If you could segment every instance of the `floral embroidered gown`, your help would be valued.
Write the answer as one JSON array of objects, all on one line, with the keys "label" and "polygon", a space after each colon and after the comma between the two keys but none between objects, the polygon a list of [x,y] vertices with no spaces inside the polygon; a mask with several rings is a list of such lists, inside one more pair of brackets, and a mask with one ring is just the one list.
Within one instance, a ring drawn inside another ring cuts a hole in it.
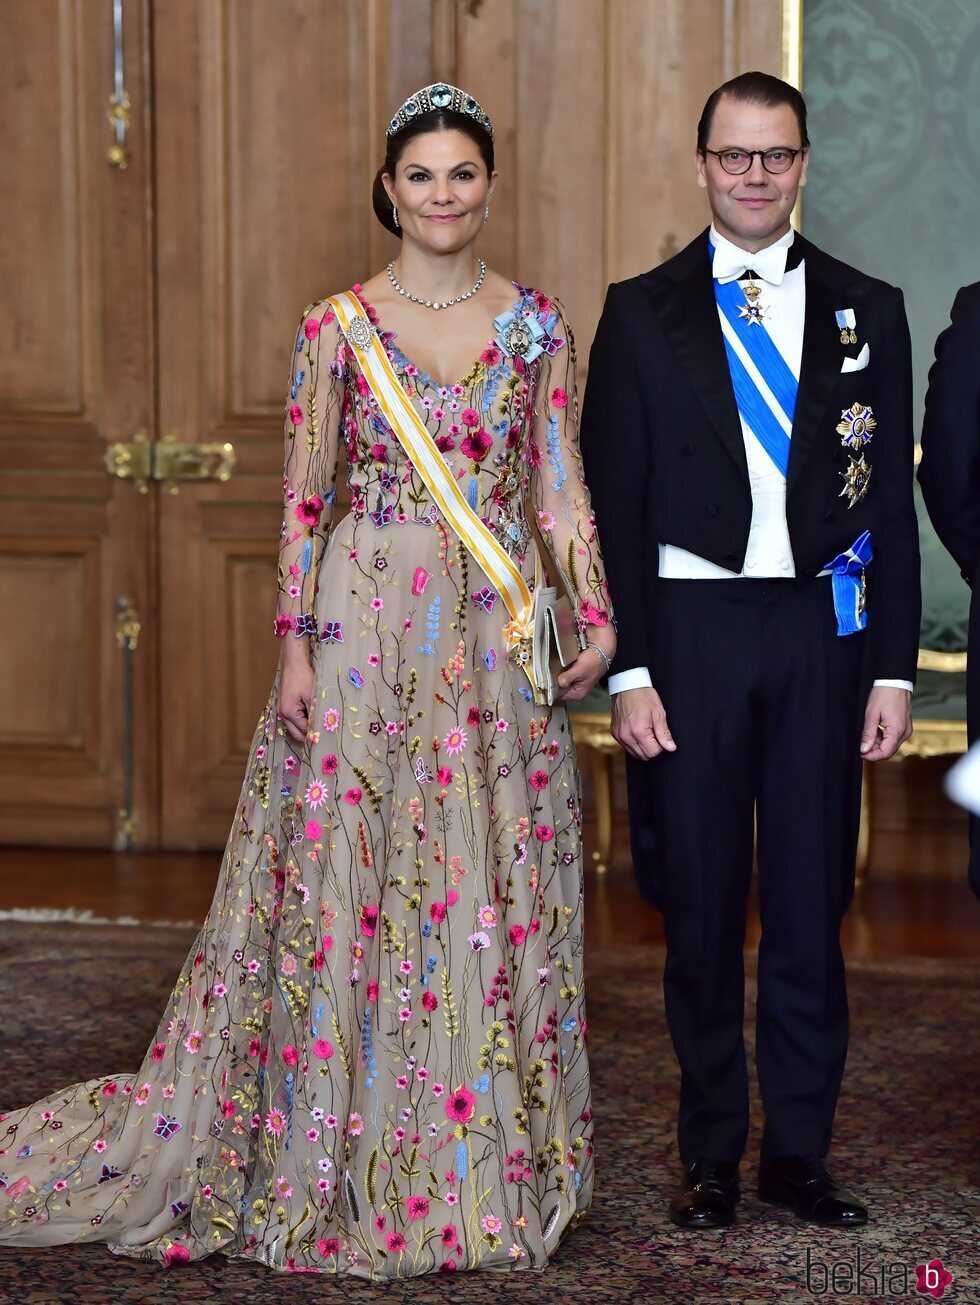
[{"label": "floral embroidered gown", "polygon": [[[535,707],[524,672],[508,663],[501,635],[509,615],[485,576],[446,526],[379,411],[326,303],[306,310],[295,347],[287,406],[278,635],[311,641],[316,691],[306,744],[296,748],[277,721],[278,676],[258,723],[212,906],[139,1070],[72,1086],[0,1118],[0,1241],[36,1244],[98,1239],[117,1253],[174,1264],[220,1250],[280,1269],[396,1278],[443,1269],[540,1269],[591,1200],[594,1158],[583,983],[583,902],[580,786],[565,709]],[[448,387],[419,372],[363,300],[403,384],[471,502],[532,583],[535,566],[525,498],[584,621],[605,624],[610,608],[577,442],[573,344],[557,307],[543,295],[517,286],[518,300],[468,374]],[[345,447],[352,507],[330,530],[340,441]]]}]

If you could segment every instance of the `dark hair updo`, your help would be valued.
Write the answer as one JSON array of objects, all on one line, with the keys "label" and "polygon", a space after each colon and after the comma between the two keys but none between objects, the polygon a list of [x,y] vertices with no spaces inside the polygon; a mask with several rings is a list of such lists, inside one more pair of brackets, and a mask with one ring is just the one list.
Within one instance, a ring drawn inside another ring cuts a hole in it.
[{"label": "dark hair updo", "polygon": [[468,136],[476,144],[489,176],[494,172],[494,152],[492,136],[469,115],[450,109],[431,109],[419,115],[387,139],[387,147],[384,163],[377,173],[372,190],[372,201],[375,214],[382,225],[400,239],[402,235],[401,228],[394,223],[393,206],[381,179],[386,173],[393,178],[397,165],[410,141],[422,135],[433,132],[458,131]]}]

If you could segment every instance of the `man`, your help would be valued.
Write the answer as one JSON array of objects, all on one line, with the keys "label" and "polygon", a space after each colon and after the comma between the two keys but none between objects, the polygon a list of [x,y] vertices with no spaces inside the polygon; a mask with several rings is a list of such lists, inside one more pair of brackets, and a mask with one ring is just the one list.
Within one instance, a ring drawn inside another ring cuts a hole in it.
[{"label": "man", "polygon": [[853,891],[862,761],[887,759],[911,733],[910,704],[919,629],[918,544],[913,502],[910,343],[901,292],[836,261],[793,232],[789,221],[807,170],[806,108],[797,90],[769,75],[747,72],[710,96],[699,124],[695,167],[714,220],[686,249],[651,272],[610,287],[592,353],[583,417],[583,449],[618,622],[618,651],[612,667],[613,733],[627,751],[633,855],[642,886],[666,918],[665,1007],[682,1074],[678,1132],[683,1177],[669,1209],[676,1225],[702,1230],[733,1222],[749,1113],[743,1026],[743,946],[756,817],[760,916],[756,1055],[765,1122],[758,1181],[760,1198],[788,1205],[802,1218],[833,1226],[863,1225],[867,1209],[834,1182],[824,1166],[846,1054],[849,1019],[839,929]]},{"label": "man", "polygon": [[[950,326],[940,334],[936,344],[936,360],[930,372],[922,434],[922,457],[919,478],[924,500],[937,534],[960,568],[965,580],[973,588],[980,563],[980,282],[960,290],[953,305]],[[968,643],[972,651],[968,666],[967,701],[967,731],[972,744],[980,735],[980,603],[971,601]],[[980,822],[973,816],[970,823],[969,880],[974,892],[980,897]]]}]

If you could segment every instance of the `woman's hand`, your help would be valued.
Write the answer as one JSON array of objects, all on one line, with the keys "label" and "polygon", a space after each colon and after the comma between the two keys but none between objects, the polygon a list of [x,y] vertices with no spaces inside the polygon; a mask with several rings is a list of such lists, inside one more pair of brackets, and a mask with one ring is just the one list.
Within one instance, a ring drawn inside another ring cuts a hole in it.
[{"label": "woman's hand", "polygon": [[[581,701],[607,672],[607,663],[593,648],[585,647],[571,665],[564,669],[557,678],[557,685],[560,692],[560,702]],[[616,649],[616,635],[611,626],[590,626],[586,628],[586,641],[598,645],[611,661]]]},{"label": "woman's hand", "polygon": [[290,738],[300,746],[304,743],[309,728],[315,684],[315,673],[305,646],[297,646],[304,642],[296,639],[283,648],[283,661],[278,700],[278,713]]}]

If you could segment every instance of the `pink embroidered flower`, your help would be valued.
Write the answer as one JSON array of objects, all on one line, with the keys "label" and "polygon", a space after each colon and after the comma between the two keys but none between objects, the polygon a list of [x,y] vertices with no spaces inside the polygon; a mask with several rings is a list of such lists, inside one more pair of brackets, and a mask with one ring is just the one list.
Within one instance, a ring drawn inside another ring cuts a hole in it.
[{"label": "pink embroidered flower", "polygon": [[605,627],[608,623],[608,616],[606,612],[598,608],[588,601],[584,599],[580,606],[581,616],[587,624],[599,627]]},{"label": "pink embroidered flower", "polygon": [[315,810],[325,803],[327,796],[326,790],[323,785],[316,781],[312,781],[308,786],[304,798],[304,802]]},{"label": "pink embroidered flower", "polygon": [[316,338],[319,332],[321,323],[317,318],[310,316],[306,321],[304,325],[304,334],[308,340],[312,340]]},{"label": "pink embroidered flower", "polygon": [[433,992],[427,989],[423,994],[421,1000],[423,1008],[430,1012],[434,1011],[438,1005],[438,1000]]},{"label": "pink embroidered flower", "polygon": [[423,1219],[429,1214],[429,1201],[425,1197],[418,1195],[408,1197],[407,1207],[409,1220],[416,1220]]},{"label": "pink embroidered flower", "polygon": [[552,391],[551,398],[551,402],[554,407],[562,409],[567,406],[568,398],[567,392],[562,387],[557,387]]},{"label": "pink embroidered flower", "polygon": [[286,1120],[283,1112],[277,1109],[273,1109],[266,1114],[265,1121],[265,1128],[266,1132],[275,1137],[280,1137],[285,1128]]},{"label": "pink embroidered flower", "polygon": [[462,752],[467,746],[468,738],[466,731],[461,727],[456,727],[448,732],[443,740],[443,745],[450,756],[455,756]]},{"label": "pink embroidered flower", "polygon": [[313,1045],[313,1052],[319,1059],[326,1060],[330,1059],[334,1054],[334,1048],[328,1039],[317,1039]]},{"label": "pink embroidered flower", "polygon": [[322,758],[321,765],[321,771],[324,776],[336,774],[338,770],[338,757],[334,754],[327,754]]},{"label": "pink embroidered flower", "polygon": [[478,920],[480,924],[487,928],[492,927],[497,923],[497,915],[493,905],[487,905],[478,909]]},{"label": "pink embroidered flower", "polygon": [[164,1259],[165,1266],[168,1267],[178,1263],[186,1263],[190,1261],[190,1251],[186,1246],[175,1244],[169,1246],[165,1252]]},{"label": "pink embroidered flower", "polygon": [[459,417],[465,426],[472,428],[478,427],[480,423],[480,419],[479,414],[471,407],[463,410]]},{"label": "pink embroidered flower", "polygon": [[284,976],[289,977],[295,974],[298,968],[298,964],[296,956],[291,952],[287,952],[281,957],[280,966],[280,971]]},{"label": "pink embroidered flower", "polygon": [[444,1246],[453,1246],[458,1240],[458,1234],[455,1225],[451,1224],[447,1224],[441,1230],[440,1237]]},{"label": "pink embroidered flower", "polygon": [[548,825],[543,824],[535,826],[535,832],[538,839],[543,842],[551,841],[554,837],[554,829]]},{"label": "pink embroidered flower", "polygon": [[320,1255],[324,1257],[339,1255],[341,1247],[340,1239],[335,1237],[318,1239],[317,1243],[317,1249]]},{"label": "pink embroidered flower", "polygon": [[520,945],[526,940],[527,932],[523,926],[515,924],[509,930],[509,937],[511,944],[515,947]]},{"label": "pink embroidered flower", "polygon": [[154,1045],[151,1054],[151,1059],[155,1062],[163,1061],[162,1060],[166,1052],[166,1043],[159,1042]]},{"label": "pink embroidered flower", "polygon": [[452,783],[453,775],[452,769],[447,766],[440,766],[436,772],[438,782],[445,787]]},{"label": "pink embroidered flower", "polygon": [[537,791],[540,791],[547,787],[549,782],[549,775],[544,770],[538,770],[528,777],[528,784]]},{"label": "pink embroidered flower", "polygon": [[378,917],[378,906],[371,904],[363,904],[360,909],[360,934],[364,937],[373,937],[376,933]]},{"label": "pink embroidered flower", "polygon": [[194,1031],[186,1039],[184,1045],[186,1050],[191,1054],[195,1054],[199,1051],[203,1041],[203,1035],[198,1031]]},{"label": "pink embroidered flower", "polygon": [[555,527],[556,523],[556,519],[553,513],[548,510],[542,510],[538,512],[537,519],[539,528],[544,532],[551,532]]},{"label": "pink embroidered flower", "polygon": [[297,404],[292,404],[289,410],[289,415],[291,423],[297,426],[303,424],[304,416],[301,406]]},{"label": "pink embroidered flower", "polygon": [[340,722],[340,714],[338,709],[334,708],[330,708],[325,711],[323,718],[323,726],[327,731],[332,732],[336,730]]},{"label": "pink embroidered flower", "polygon": [[298,1051],[295,1045],[288,1044],[283,1047],[282,1058],[287,1065],[294,1066],[298,1063],[299,1057]]},{"label": "pink embroidered flower", "polygon": [[480,361],[486,365],[493,366],[499,362],[502,356],[500,350],[496,347],[491,345],[480,354]]},{"label": "pink embroidered flower", "polygon": [[458,1123],[468,1123],[475,1113],[476,1101],[474,1094],[461,1084],[452,1092],[447,1101],[445,1109],[448,1117]]},{"label": "pink embroidered flower", "polygon": [[313,495],[304,500],[296,507],[295,512],[296,517],[307,526],[314,527],[318,524],[324,505],[323,499],[317,495]]},{"label": "pink embroidered flower", "polygon": [[346,791],[344,795],[344,799],[349,805],[356,806],[362,799],[363,794],[361,789],[355,786]]},{"label": "pink embroidered flower", "polygon": [[377,1001],[379,994],[379,983],[375,980],[369,980],[367,987],[367,996],[369,1001]]},{"label": "pink embroidered flower", "polygon": [[486,457],[492,445],[492,438],[483,428],[471,432],[462,442],[460,446],[461,452],[477,463],[482,462]]},{"label": "pink embroidered flower", "polygon": [[323,833],[322,826],[315,820],[311,820],[306,823],[305,832],[306,838],[313,840],[319,839]]},{"label": "pink embroidered flower", "polygon": [[434,923],[440,924],[445,920],[447,912],[445,903],[441,901],[437,901],[432,903],[430,907],[430,916]]},{"label": "pink embroidered flower", "polygon": [[403,1235],[397,1232],[393,1232],[386,1235],[386,1242],[389,1252],[395,1253],[399,1253],[405,1250],[407,1244]]},{"label": "pink embroidered flower", "polygon": [[435,441],[437,447],[441,452],[446,453],[453,451],[456,447],[456,443],[451,434],[447,434],[438,436]]}]

